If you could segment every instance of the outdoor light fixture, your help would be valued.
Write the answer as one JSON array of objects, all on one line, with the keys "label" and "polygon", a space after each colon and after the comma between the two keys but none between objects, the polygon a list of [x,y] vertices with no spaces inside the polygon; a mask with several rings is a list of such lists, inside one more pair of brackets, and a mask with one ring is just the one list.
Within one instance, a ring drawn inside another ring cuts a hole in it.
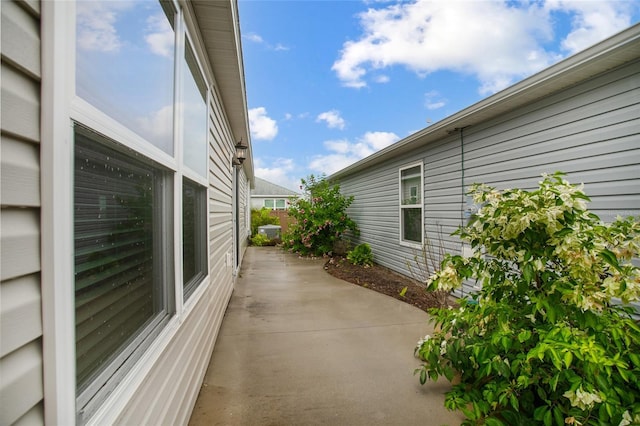
[{"label": "outdoor light fixture", "polygon": [[239,158],[235,155],[234,155],[232,159],[232,165],[236,167],[241,165],[242,163]]},{"label": "outdoor light fixture", "polygon": [[247,156],[248,145],[244,144],[242,138],[241,138],[239,142],[235,145],[236,151],[236,157],[240,164],[242,164],[246,158]]}]

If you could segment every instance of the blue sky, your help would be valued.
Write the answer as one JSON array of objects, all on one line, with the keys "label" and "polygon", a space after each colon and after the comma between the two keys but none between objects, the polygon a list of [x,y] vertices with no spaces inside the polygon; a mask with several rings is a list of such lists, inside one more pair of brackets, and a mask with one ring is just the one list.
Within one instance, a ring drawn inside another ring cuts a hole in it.
[{"label": "blue sky", "polygon": [[308,1],[239,0],[246,85],[256,176],[293,189],[298,189],[300,179],[311,174],[330,174],[537,72],[640,21],[640,1],[578,1],[556,0],[520,1],[382,1],[378,0]]}]

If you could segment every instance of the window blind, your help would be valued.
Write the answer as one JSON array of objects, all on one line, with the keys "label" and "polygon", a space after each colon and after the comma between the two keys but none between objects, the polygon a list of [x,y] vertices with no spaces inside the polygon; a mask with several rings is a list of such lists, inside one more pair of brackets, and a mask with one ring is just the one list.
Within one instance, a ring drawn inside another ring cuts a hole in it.
[{"label": "window blind", "polygon": [[107,148],[81,135],[76,133],[75,160],[74,205],[76,344],[76,370],[78,394],[109,365],[114,358],[134,349],[131,344],[139,334],[163,309],[162,292],[158,285],[160,269],[156,264],[154,231],[160,218],[154,207],[158,202],[158,171],[149,165]]}]

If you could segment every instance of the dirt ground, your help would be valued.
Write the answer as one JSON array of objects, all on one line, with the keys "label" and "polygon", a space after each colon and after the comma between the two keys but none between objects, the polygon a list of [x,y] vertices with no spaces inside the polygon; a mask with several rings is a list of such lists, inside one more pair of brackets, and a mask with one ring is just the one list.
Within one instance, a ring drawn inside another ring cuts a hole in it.
[{"label": "dirt ground", "polygon": [[[425,311],[431,308],[439,306],[438,298],[433,292],[427,291],[424,285],[412,279],[377,264],[367,267],[352,264],[343,257],[332,257],[326,263],[324,268],[329,274],[346,281],[379,292],[415,306]],[[452,306],[456,305],[453,298],[449,297],[447,303]],[[401,294],[406,286],[404,295]]]}]

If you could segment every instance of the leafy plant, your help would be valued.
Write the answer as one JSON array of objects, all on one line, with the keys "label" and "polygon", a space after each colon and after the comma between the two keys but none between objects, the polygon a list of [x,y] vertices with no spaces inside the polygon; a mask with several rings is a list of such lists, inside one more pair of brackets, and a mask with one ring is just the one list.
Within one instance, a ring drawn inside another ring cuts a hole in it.
[{"label": "leafy plant", "polygon": [[606,225],[586,209],[587,197],[579,186],[570,185],[558,173],[544,177],[537,190],[527,191],[516,189],[501,191],[482,185],[474,185],[471,190],[475,202],[483,206],[469,224],[454,233],[471,244],[475,253],[470,259],[446,254],[439,271],[428,281],[429,288],[448,291],[461,285],[464,280],[476,279],[483,288],[461,304],[460,310],[433,309],[437,332],[420,340],[414,353],[425,362],[417,371],[421,383],[441,376],[458,381],[446,395],[445,407],[463,412],[467,419],[463,424],[510,425],[621,425],[640,424],[640,326],[631,316],[633,308],[623,305],[640,299],[640,269],[631,262],[640,254],[640,223],[632,218],[620,219]]},{"label": "leafy plant", "polygon": [[251,241],[253,245],[257,246],[261,246],[270,245],[271,241],[268,236],[264,234],[258,233],[251,237]]},{"label": "leafy plant", "polygon": [[258,227],[265,225],[280,225],[280,219],[277,217],[271,215],[271,210],[267,208],[263,208],[259,209],[251,209],[251,235],[254,236],[258,234]]},{"label": "leafy plant", "polygon": [[302,179],[302,184],[300,188],[304,190],[304,196],[293,200],[288,211],[290,216],[294,218],[294,223],[291,224],[287,233],[283,238],[283,248],[305,255],[323,255],[331,253],[335,244],[345,232],[349,231],[354,235],[358,234],[357,224],[346,214],[346,210],[353,201],[353,196],[347,198],[341,194],[339,185],[331,185],[324,176],[319,178],[310,175],[306,180]]},{"label": "leafy plant", "polygon": [[366,243],[364,243],[356,246],[353,250],[349,251],[347,255],[347,259],[354,265],[370,266],[373,264],[373,254],[370,245]]}]

